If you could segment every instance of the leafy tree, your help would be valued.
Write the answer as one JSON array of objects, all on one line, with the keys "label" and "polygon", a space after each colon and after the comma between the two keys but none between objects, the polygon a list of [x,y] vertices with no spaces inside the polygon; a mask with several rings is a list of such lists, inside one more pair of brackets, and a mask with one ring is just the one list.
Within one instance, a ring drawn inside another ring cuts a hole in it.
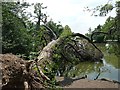
[{"label": "leafy tree", "polygon": [[116,10],[117,14],[116,19],[117,20],[115,25],[116,25],[117,28],[116,29],[117,33],[116,31],[118,41],[120,42],[120,1],[117,1],[116,4]]},{"label": "leafy tree", "polygon": [[[120,28],[119,24],[120,26],[120,18],[119,20],[120,16],[120,13],[119,15],[120,11],[119,8],[120,10],[120,1],[116,1],[116,4],[111,4],[109,1],[108,3],[104,5],[98,6],[97,7],[93,9],[93,15],[97,16],[106,16],[107,14],[115,8],[116,10],[116,17],[108,17],[108,18],[105,23],[106,24],[102,25],[100,30],[102,31],[97,31],[98,29],[96,31],[96,29],[92,32],[97,32],[97,35],[93,37],[96,37],[97,38],[98,33],[101,34],[106,34],[105,37],[105,39],[114,39],[118,40],[119,43],[120,39],[120,31],[119,26]],[[97,15],[96,14],[97,11],[100,13]],[[88,7],[87,10],[89,10]]]},{"label": "leafy tree", "polygon": [[42,9],[46,9],[48,7],[43,7],[43,5],[42,7],[43,3],[36,3],[34,6],[34,10],[35,16],[33,16],[37,19],[36,26],[36,30],[39,30],[40,28],[40,24],[41,22],[46,23],[47,22],[47,18],[46,14],[42,13]]},{"label": "leafy tree", "polygon": [[63,33],[62,31],[61,37],[64,37],[72,34],[70,27],[67,25],[64,27]]},{"label": "leafy tree", "polygon": [[48,21],[46,25],[52,29],[53,31],[53,33],[54,31],[57,36],[57,38],[60,36],[63,31],[64,28],[63,27],[60,23],[58,24],[54,22],[51,20],[49,22]]},{"label": "leafy tree", "polygon": [[19,7],[18,3],[10,2],[12,3],[3,2],[2,5],[3,8],[2,9],[3,22],[2,29],[2,37],[3,43],[2,45],[3,53],[11,53],[18,54],[16,53],[24,54],[24,53],[28,54],[29,51],[27,50],[29,50],[27,46],[29,42],[29,40],[26,40],[30,37],[27,34],[26,27],[25,23],[22,18],[19,17],[18,14],[20,8],[17,7]]}]

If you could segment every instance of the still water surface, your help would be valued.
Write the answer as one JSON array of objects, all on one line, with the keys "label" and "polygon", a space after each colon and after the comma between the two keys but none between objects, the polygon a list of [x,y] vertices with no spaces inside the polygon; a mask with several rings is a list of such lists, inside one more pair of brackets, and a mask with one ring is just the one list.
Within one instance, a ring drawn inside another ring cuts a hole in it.
[{"label": "still water surface", "polygon": [[71,70],[68,74],[68,76],[77,77],[81,77],[85,75],[89,76],[86,78],[90,79],[94,79],[98,76],[99,72],[100,74],[98,78],[99,79],[103,78],[119,81],[120,83],[120,78],[118,78],[118,74],[120,71],[120,54],[119,56],[120,45],[119,45],[116,43],[110,43],[110,45],[108,49],[107,47],[106,49],[105,44],[96,44],[99,48],[100,49],[101,49],[104,55],[103,62],[104,63],[96,62],[82,62],[71,69]]}]

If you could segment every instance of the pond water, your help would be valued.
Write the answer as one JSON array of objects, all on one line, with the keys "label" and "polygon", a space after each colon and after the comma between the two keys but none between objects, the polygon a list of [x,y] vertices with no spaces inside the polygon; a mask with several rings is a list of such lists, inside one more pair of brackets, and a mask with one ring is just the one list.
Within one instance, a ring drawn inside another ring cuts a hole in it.
[{"label": "pond water", "polygon": [[109,43],[109,47],[106,47],[106,44],[102,43],[103,44],[96,44],[97,47],[102,50],[103,54],[104,54],[103,63],[97,62],[82,62],[71,69],[69,73],[68,72],[68,76],[73,77],[77,77],[75,78],[81,77],[85,75],[89,76],[86,78],[91,79],[95,79],[98,75],[99,74],[98,80],[99,79],[104,78],[112,80],[115,80],[120,82],[120,78],[118,78],[118,74],[120,71],[120,65],[117,64],[120,64],[120,44],[116,43]]}]

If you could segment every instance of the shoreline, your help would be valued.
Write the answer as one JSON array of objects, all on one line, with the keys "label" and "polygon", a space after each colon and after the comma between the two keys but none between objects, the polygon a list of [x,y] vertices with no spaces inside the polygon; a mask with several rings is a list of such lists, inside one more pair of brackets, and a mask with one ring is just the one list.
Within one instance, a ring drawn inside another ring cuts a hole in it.
[{"label": "shoreline", "polygon": [[62,88],[119,88],[120,87],[120,83],[105,79],[90,80],[85,78],[80,79],[76,80],[70,79],[71,78],[66,79],[63,77],[56,77],[56,79],[59,84]]}]

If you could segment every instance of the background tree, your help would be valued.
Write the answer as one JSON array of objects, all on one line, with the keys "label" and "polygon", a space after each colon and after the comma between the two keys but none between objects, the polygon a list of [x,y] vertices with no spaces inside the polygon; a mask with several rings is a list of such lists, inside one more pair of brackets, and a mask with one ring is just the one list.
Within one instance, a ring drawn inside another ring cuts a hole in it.
[{"label": "background tree", "polygon": [[52,29],[53,31],[57,36],[57,38],[60,36],[64,29],[64,28],[59,22],[58,24],[51,20],[49,22],[48,21],[46,25]]},{"label": "background tree", "polygon": [[[2,4],[2,15],[3,19],[2,28],[2,40],[3,42],[2,47],[3,53],[11,53],[11,52],[15,54],[19,53],[20,54],[24,54],[28,55],[29,53],[30,48],[28,47],[29,43],[30,36],[26,34],[28,33],[26,29],[27,28],[26,24],[23,19],[22,17],[21,19],[22,15],[21,16],[20,18],[19,16],[19,12],[23,12],[24,10],[22,9],[26,6],[27,8],[28,6],[25,2],[24,6],[17,4],[19,3],[10,2],[12,3],[4,2]],[[26,19],[26,17],[23,18]]]},{"label": "background tree", "polygon": [[[120,18],[119,20],[120,13],[119,15],[120,11],[119,13],[120,9],[119,11],[120,7],[120,1],[116,1],[116,3],[115,4],[111,4],[109,0],[108,3],[104,5],[98,6],[97,7],[93,9],[93,14],[92,15],[98,16],[105,16],[111,11],[115,8],[116,10],[116,16],[114,17],[108,17],[108,18],[105,23],[106,24],[102,25],[100,31],[101,29],[100,34],[106,34],[106,35],[102,35],[102,38],[104,36],[106,40],[107,39],[111,39],[110,40],[116,39],[119,43],[120,39],[119,41],[120,36],[119,33]],[[93,32],[97,32],[99,31],[96,31],[96,28]],[[97,15],[96,14],[96,12],[99,12],[99,14]],[[97,38],[98,33],[97,34],[95,37]],[[88,7],[87,10],[89,10]]]},{"label": "background tree", "polygon": [[70,28],[67,24],[64,28],[63,32],[61,33],[61,37],[64,37],[72,34],[71,28]]}]

